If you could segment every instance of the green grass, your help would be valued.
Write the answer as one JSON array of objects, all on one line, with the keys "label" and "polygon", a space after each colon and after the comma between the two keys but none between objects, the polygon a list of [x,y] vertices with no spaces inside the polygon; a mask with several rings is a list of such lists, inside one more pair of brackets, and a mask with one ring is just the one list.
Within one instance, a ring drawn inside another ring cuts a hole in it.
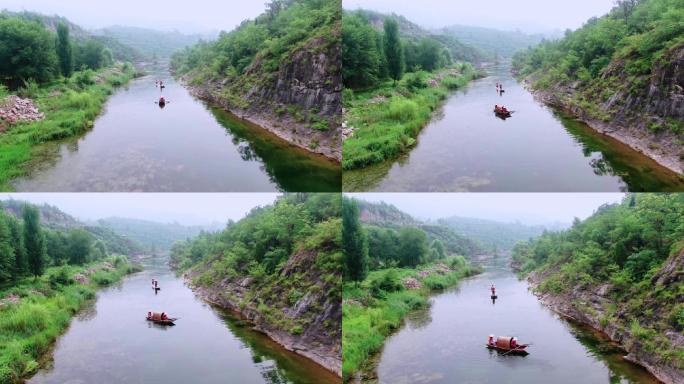
[{"label": "green grass", "polygon": [[[419,270],[428,268],[428,266],[416,269],[388,269],[371,272],[364,282],[353,282],[345,283],[343,289],[343,320],[342,325],[343,365],[342,369],[345,382],[351,380],[355,374],[361,371],[369,371],[374,368],[371,358],[380,351],[387,337],[401,326],[405,317],[412,311],[428,306],[428,296],[435,291],[455,285],[463,278],[480,272],[470,266],[453,263],[450,273],[432,273],[424,277],[418,277]],[[423,288],[412,290],[403,289],[403,281],[411,276],[421,282]]]},{"label": "green grass", "polygon": [[[36,145],[77,135],[91,128],[95,119],[100,113],[108,97],[113,93],[114,87],[124,84],[137,75],[136,71],[129,63],[104,69],[97,72],[90,71],[78,72],[70,79],[57,81],[38,88],[33,87],[29,90],[19,90],[18,93],[30,93],[40,112],[45,113],[45,119],[41,121],[19,123],[10,127],[0,134],[0,190],[11,190],[10,182],[13,178],[23,175],[27,172],[27,163],[32,157],[33,149]],[[0,92],[0,97],[7,92]]]},{"label": "green grass", "polygon": [[416,144],[416,139],[421,130],[431,119],[434,111],[444,102],[450,92],[463,87],[472,80],[480,76],[480,73],[469,64],[465,63],[434,73],[420,72],[406,74],[400,82],[389,81],[376,88],[355,93],[345,89],[344,100],[348,125],[356,129],[353,136],[344,141],[343,148],[343,169],[356,169],[395,158],[409,150]]},{"label": "green grass", "polygon": [[[111,283],[118,281],[125,275],[140,270],[127,262],[123,256],[118,256],[118,263],[116,258],[110,258],[107,262],[117,266],[110,269],[104,269],[104,263],[80,267],[67,266],[50,268],[38,280],[31,277],[23,279],[14,286],[0,290],[0,299],[11,295],[20,297],[19,303],[0,306],[0,383],[19,383],[24,378],[35,372],[57,338],[67,327],[72,317],[90,300],[94,299],[97,288],[105,278]],[[75,282],[72,277],[78,273],[88,275],[88,269],[95,271],[89,275],[90,283],[82,284]],[[97,274],[98,281],[94,278]]]}]

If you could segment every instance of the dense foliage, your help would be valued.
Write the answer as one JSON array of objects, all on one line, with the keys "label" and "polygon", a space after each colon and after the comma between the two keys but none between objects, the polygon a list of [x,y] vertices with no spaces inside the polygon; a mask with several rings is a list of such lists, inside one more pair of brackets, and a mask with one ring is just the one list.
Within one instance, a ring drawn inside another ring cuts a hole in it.
[{"label": "dense foliage", "polygon": [[431,71],[452,65],[454,55],[459,56],[457,51],[452,53],[447,36],[424,36],[418,37],[401,35],[399,20],[393,17],[387,17],[382,20],[383,30],[377,30],[371,22],[377,20],[378,14],[368,11],[360,10],[353,12],[346,12],[343,16],[342,47],[342,57],[343,77],[345,86],[352,89],[361,89],[377,86],[388,79],[399,80],[403,77],[404,71],[414,72],[422,70]]},{"label": "dense foliage", "polygon": [[193,240],[177,243],[172,249],[170,262],[180,270],[186,270],[194,284],[217,293],[231,308],[238,308],[248,314],[258,314],[258,318],[251,319],[272,328],[288,332],[294,335],[316,333],[316,337],[338,346],[341,320],[339,316],[341,296],[342,268],[341,195],[332,193],[305,194],[301,193],[282,196],[273,205],[254,208],[243,220],[228,224],[225,230],[215,233],[203,233]]},{"label": "dense foliage", "polygon": [[539,289],[543,292],[559,295],[595,290],[605,285],[601,295],[610,302],[602,309],[579,307],[591,315],[599,311],[601,324],[615,324],[629,329],[633,336],[640,338],[648,352],[655,352],[667,363],[684,366],[684,349],[673,349],[665,334],[672,330],[684,332],[684,283],[675,268],[681,268],[684,248],[684,196],[677,194],[631,194],[626,196],[621,204],[601,206],[590,218],[583,221],[577,220],[569,230],[546,233],[534,241],[518,243],[513,250],[513,261],[525,274],[534,271],[540,278]]},{"label": "dense foliage", "polygon": [[537,45],[545,39],[545,36],[540,34],[527,34],[518,30],[514,31],[509,30],[507,31],[483,27],[459,25],[454,25],[444,28],[441,32],[447,35],[453,36],[462,42],[478,49],[485,55],[487,59],[511,58],[517,51]]},{"label": "dense foliage", "polygon": [[[535,47],[518,53],[514,59],[514,66],[521,76],[533,75],[533,87],[541,89],[552,89],[571,85],[577,95],[575,100],[569,100],[593,117],[607,122],[619,112],[627,113],[632,109],[615,102],[606,104],[606,108],[598,109],[596,104],[607,103],[616,93],[634,96],[639,95],[649,95],[654,92],[648,86],[652,76],[656,75],[657,66],[667,66],[671,50],[684,47],[684,0],[619,0],[613,10],[604,17],[591,19],[581,28],[573,32],[567,31],[564,38],[554,41],[546,41]],[[681,134],[683,125],[671,119],[652,124],[649,128],[658,131],[666,126]]]},{"label": "dense foliage", "polygon": [[355,200],[343,198],[342,207],[342,213],[343,225],[342,229],[343,251],[345,255],[345,265],[344,276],[345,280],[358,281],[365,279],[368,271],[368,241],[359,221],[359,211]]},{"label": "dense foliage", "polygon": [[30,14],[20,14],[0,13],[0,83],[15,88],[30,81],[45,83],[55,79],[62,75],[69,78],[75,69],[90,69],[94,70],[113,64],[113,54],[101,41],[91,38],[76,42],[72,40],[69,33],[69,27],[63,23],[58,24],[55,33],[44,24],[41,18],[34,17]]}]

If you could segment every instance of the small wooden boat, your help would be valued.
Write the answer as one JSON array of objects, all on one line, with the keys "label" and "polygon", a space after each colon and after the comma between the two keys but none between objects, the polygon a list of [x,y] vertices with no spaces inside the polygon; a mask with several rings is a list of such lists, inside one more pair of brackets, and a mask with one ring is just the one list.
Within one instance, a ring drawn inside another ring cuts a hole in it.
[{"label": "small wooden boat", "polygon": [[146,321],[151,321],[157,324],[173,326],[175,322],[179,318],[171,318],[167,317],[162,319],[162,315],[159,313],[152,313],[152,315],[150,316],[146,316]]},{"label": "small wooden boat", "polygon": [[506,118],[511,117],[511,112],[502,108],[496,108],[495,107],[494,112],[498,117],[502,117]]},{"label": "small wooden boat", "polygon": [[497,295],[493,295],[492,294],[491,299],[496,299],[499,297]]},{"label": "small wooden boat", "polygon": [[517,339],[513,337],[503,336],[499,336],[494,342],[492,334],[486,346],[489,350],[496,350],[496,351],[506,355],[510,354],[523,355],[523,356],[528,354],[526,348],[531,344],[517,344]]},{"label": "small wooden boat", "polygon": [[509,348],[499,347],[495,345],[486,344],[487,349],[495,350],[502,353],[508,354],[523,355],[527,355],[530,353],[525,350],[529,346],[527,345],[522,345],[518,346],[515,348]]},{"label": "small wooden boat", "polygon": [[154,287],[153,285],[152,289],[156,290],[160,290],[162,288],[158,287]]}]

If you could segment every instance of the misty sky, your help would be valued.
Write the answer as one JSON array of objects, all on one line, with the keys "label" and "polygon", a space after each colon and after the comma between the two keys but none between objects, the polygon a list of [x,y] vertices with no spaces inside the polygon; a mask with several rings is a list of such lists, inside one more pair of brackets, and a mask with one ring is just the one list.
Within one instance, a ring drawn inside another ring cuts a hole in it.
[{"label": "misty sky", "polygon": [[367,201],[376,202],[384,201],[417,218],[424,219],[436,219],[454,216],[469,217],[509,222],[519,221],[524,224],[533,225],[559,223],[570,224],[575,216],[581,219],[588,218],[601,204],[620,202],[625,195],[621,193],[520,193],[516,194],[498,193],[466,193],[444,194],[440,193],[418,194],[396,193],[350,193],[345,195]]},{"label": "misty sky", "polygon": [[0,195],[0,200],[7,200],[11,198],[38,204],[46,203],[57,207],[61,210],[81,220],[94,220],[110,217],[122,217],[140,219],[165,223],[176,222],[187,225],[205,225],[218,222],[225,223],[230,219],[237,221],[250,211],[253,207],[271,204],[279,194],[273,193],[242,193],[220,194],[213,193],[199,194],[169,193],[115,193],[111,194],[89,193],[65,194],[55,193],[8,193]]},{"label": "misty sky", "polygon": [[571,1],[527,0],[486,0],[482,1],[458,0],[343,0],[343,8],[348,9],[366,8],[387,13],[395,13],[404,16],[408,19],[425,27],[436,28],[457,24],[482,26],[508,30],[517,29],[527,32],[545,32],[578,28],[587,20],[594,16],[602,16],[612,8],[615,0],[575,0]]},{"label": "misty sky", "polygon": [[79,0],[2,0],[0,8],[15,11],[25,10],[38,12],[50,15],[56,14],[67,18],[80,26],[92,29],[115,25],[134,26],[165,30],[177,29],[183,32],[207,32],[219,30],[232,30],[244,20],[253,18],[262,13],[265,8],[265,0],[254,1],[224,0],[188,0],[184,1],[172,0],[127,0],[105,1]]}]

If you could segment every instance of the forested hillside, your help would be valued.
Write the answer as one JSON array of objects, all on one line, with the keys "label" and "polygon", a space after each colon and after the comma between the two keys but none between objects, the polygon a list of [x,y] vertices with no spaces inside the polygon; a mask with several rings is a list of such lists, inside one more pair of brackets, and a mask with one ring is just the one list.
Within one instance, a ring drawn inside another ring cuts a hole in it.
[{"label": "forested hillside", "polygon": [[172,67],[176,74],[184,78],[198,96],[217,103],[225,108],[251,120],[294,144],[341,161],[339,134],[341,110],[341,76],[340,53],[341,6],[339,0],[273,0],[267,4],[267,11],[252,20],[246,20],[236,29],[230,32],[222,32],[216,41],[197,44],[173,56]]},{"label": "forested hillside", "polygon": [[[478,250],[478,245],[458,235],[447,227],[422,224],[388,204],[375,204],[352,199],[344,198],[342,210],[342,242],[344,253],[343,322],[343,379],[350,382],[366,374],[372,375],[375,364],[372,357],[381,350],[386,338],[403,324],[404,318],[412,311],[429,305],[428,297],[431,292],[455,285],[463,278],[478,273],[479,269],[471,266],[466,257]],[[363,217],[373,217],[372,224],[364,224]],[[372,216],[367,212],[375,212]]]},{"label": "forested hillside", "polygon": [[455,216],[439,220],[438,223],[452,229],[458,234],[470,239],[475,240],[488,247],[493,247],[498,249],[509,250],[513,248],[519,241],[539,237],[546,229],[542,226],[530,226],[519,223],[501,222],[481,219],[460,217]]},{"label": "forested hillside", "polygon": [[546,42],[516,55],[514,65],[517,72],[528,79],[531,85],[546,102],[565,108],[597,129],[606,133],[647,154],[662,164],[679,173],[683,172],[682,160],[684,156],[681,144],[684,137],[684,49],[684,2],[680,0],[620,0],[609,14],[600,18],[592,18],[581,28],[573,32],[568,31],[563,39]]},{"label": "forested hillside", "polygon": [[216,227],[207,228],[200,226],[187,226],[176,223],[161,223],[143,220],[115,217],[97,220],[99,225],[125,237],[144,247],[148,251],[161,251],[170,250],[176,241],[183,241],[194,237],[200,234],[204,229],[220,229]]},{"label": "forested hillside", "polygon": [[629,194],[620,204],[601,206],[592,217],[582,221],[577,220],[569,230],[546,233],[536,240],[517,244],[513,251],[513,260],[523,274],[531,274],[530,278],[545,302],[560,312],[606,333],[614,340],[620,342],[629,353],[628,358],[643,365],[663,381],[670,383],[682,382],[684,376],[684,196],[677,194]]},{"label": "forested hillside", "polygon": [[[422,222],[401,211],[394,206],[384,203],[372,203],[361,200],[354,201],[359,208],[359,221],[366,226],[370,249],[371,263],[376,267],[392,265],[403,265],[402,256],[417,259],[420,263],[432,261],[443,258],[448,255],[461,255],[468,258],[486,250],[476,237],[465,236],[440,223],[436,224]],[[417,240],[417,244],[410,244]],[[409,246],[408,250],[404,246]]]},{"label": "forested hillside", "polygon": [[215,304],[238,312],[255,323],[256,327],[284,346],[313,360],[336,373],[341,374],[341,264],[342,260],[341,245],[340,194],[295,194],[282,197],[273,205],[254,209],[243,219],[216,233],[205,233],[190,241],[178,243],[172,249],[171,263],[181,271],[185,272],[199,294]]},{"label": "forested hillside", "polygon": [[362,10],[344,13],[342,33],[342,61],[344,85],[345,122],[343,129],[343,169],[360,168],[392,159],[409,150],[415,145],[418,134],[450,92],[463,87],[471,80],[482,75],[472,64],[483,57],[477,50],[463,44],[452,36],[433,34],[400,16],[383,14]]}]

